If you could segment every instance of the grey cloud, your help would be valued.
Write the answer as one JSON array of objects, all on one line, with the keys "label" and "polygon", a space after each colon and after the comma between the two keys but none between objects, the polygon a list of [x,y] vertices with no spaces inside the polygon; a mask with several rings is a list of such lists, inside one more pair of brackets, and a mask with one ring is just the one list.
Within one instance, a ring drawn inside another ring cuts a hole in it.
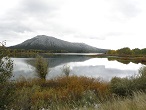
[{"label": "grey cloud", "polygon": [[18,21],[13,20],[15,21],[13,21],[9,20],[11,21],[8,20],[0,22],[0,32],[2,33],[6,33],[10,31],[14,32],[23,33],[26,31],[29,31],[30,33],[31,29],[30,28],[24,25]]},{"label": "grey cloud", "polygon": [[80,38],[89,39],[93,39],[98,40],[96,39],[100,40],[103,40],[107,37],[103,36],[97,36],[93,34],[87,34],[79,32],[77,30],[75,31],[64,31],[65,33],[74,35],[75,38]]},{"label": "grey cloud", "polygon": [[31,16],[34,15],[38,15],[39,18],[39,15],[43,15],[44,14],[48,15],[53,14],[51,13],[59,8],[54,4],[50,2],[47,2],[46,4],[46,0],[25,0],[20,4],[22,4],[21,7],[22,5],[21,9],[22,13],[23,11],[27,13],[27,14],[31,14]]},{"label": "grey cloud", "polygon": [[108,32],[110,33],[106,33],[102,35],[101,34],[101,38],[105,39],[109,37],[119,37],[123,35],[124,35],[124,33],[118,32]]},{"label": "grey cloud", "polygon": [[[52,0],[49,1],[51,2],[47,2],[47,0],[22,0],[17,7],[15,7],[7,12],[4,16],[0,16],[0,32],[1,36],[9,36],[9,34],[16,33],[14,34],[19,33],[30,32],[37,31],[42,28],[47,27],[44,25],[49,25],[50,22],[48,22],[51,17],[53,17],[52,15],[53,11],[56,11],[58,7],[55,3],[51,3]],[[30,21],[28,20],[33,19]],[[44,2],[46,1],[47,3]],[[52,23],[51,25],[53,25]]]},{"label": "grey cloud", "polygon": [[104,40],[105,38],[106,37],[96,36],[87,36],[87,38],[91,39],[95,40],[93,39],[98,40],[96,39],[100,40]]},{"label": "grey cloud", "polygon": [[118,32],[111,32],[104,35],[105,36],[119,36],[124,35],[122,33]]},{"label": "grey cloud", "polygon": [[120,0],[120,2],[118,2],[118,10],[125,16],[130,17],[134,17],[138,15],[140,11],[140,10],[137,6],[137,4],[132,1],[128,0]]},{"label": "grey cloud", "polygon": [[104,40],[108,37],[111,37],[113,36],[116,37],[114,36],[118,37],[123,35],[123,33],[117,32],[108,32],[110,33],[106,33],[100,36],[85,36],[88,38],[98,40],[96,39],[100,40]]},{"label": "grey cloud", "polygon": [[58,10],[59,8],[59,7],[57,3],[51,2],[53,0],[46,1],[48,0],[22,0],[22,2],[20,2],[20,4],[13,10],[9,12],[11,18],[15,18],[18,17],[17,20],[18,18],[22,19],[29,18],[31,17],[37,19],[41,18],[41,20],[45,20],[55,16],[54,12]]},{"label": "grey cloud", "polygon": [[111,15],[109,15],[112,20],[117,20],[115,19],[122,20],[123,20],[131,18],[138,16],[141,11],[140,7],[138,7],[138,3],[136,1],[130,0],[105,0],[105,1],[110,3],[111,5],[112,3],[111,11]]}]

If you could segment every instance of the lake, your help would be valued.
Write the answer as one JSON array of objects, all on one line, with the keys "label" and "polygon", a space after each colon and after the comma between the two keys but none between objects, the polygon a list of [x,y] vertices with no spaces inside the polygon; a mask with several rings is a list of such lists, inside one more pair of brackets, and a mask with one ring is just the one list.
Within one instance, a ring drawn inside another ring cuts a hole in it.
[{"label": "lake", "polygon": [[[110,61],[106,58],[92,58],[88,56],[69,55],[63,55],[59,56],[57,55],[47,58],[46,58],[49,63],[49,67],[50,71],[47,75],[46,78],[49,79],[54,78],[59,76],[63,76],[64,74],[62,71],[63,66],[66,65],[70,66],[70,75],[84,76],[96,78],[100,78],[106,81],[112,80],[111,79],[111,78],[116,76],[119,77],[130,77],[130,76],[138,74],[138,69],[143,65],[139,63],[137,64],[131,62],[128,64],[124,64],[117,61]],[[13,75],[12,79],[15,80],[15,79],[19,79],[20,77],[31,78],[37,77],[36,73],[35,72],[35,66],[34,68],[35,59],[33,58],[12,58],[12,59],[14,62],[14,66]]]}]

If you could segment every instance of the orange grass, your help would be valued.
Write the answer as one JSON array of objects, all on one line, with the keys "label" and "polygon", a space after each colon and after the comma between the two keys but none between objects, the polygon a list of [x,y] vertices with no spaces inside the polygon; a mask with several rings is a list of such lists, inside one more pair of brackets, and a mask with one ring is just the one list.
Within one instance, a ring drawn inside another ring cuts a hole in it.
[{"label": "orange grass", "polygon": [[30,81],[24,80],[18,81],[16,84],[17,89],[20,90],[25,87],[26,88],[32,88],[34,85],[39,87],[39,90],[35,91],[32,95],[32,99],[34,100],[45,99],[51,99],[55,97],[58,100],[64,100],[62,101],[69,100],[78,100],[82,98],[82,96],[83,92],[91,90],[92,91],[98,96],[97,97],[106,95],[108,93],[109,85],[108,83],[101,81],[97,79],[84,77],[71,76],[69,77],[60,77],[55,79],[49,80],[44,81],[46,80],[37,79],[29,80]]}]

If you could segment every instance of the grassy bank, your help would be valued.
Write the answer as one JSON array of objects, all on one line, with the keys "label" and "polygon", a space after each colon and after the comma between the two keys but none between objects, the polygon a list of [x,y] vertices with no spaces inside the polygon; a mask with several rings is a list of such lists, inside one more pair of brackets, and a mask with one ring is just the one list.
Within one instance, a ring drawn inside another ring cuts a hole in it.
[{"label": "grassy bank", "polygon": [[108,101],[104,103],[103,103],[100,105],[98,110],[145,110],[146,108],[146,94],[141,92],[134,92],[133,95],[133,97],[120,98],[120,97],[115,98],[114,97],[112,101]]},{"label": "grassy bank", "polygon": [[44,109],[59,110],[82,109],[90,109],[109,110],[144,110],[144,107],[146,107],[146,67],[142,67],[139,71],[139,75],[128,78],[120,78],[114,77],[110,82],[106,82],[99,79],[97,79],[85,77],[69,76],[59,77],[55,79],[48,80],[42,79],[28,79],[22,78],[14,82],[9,82],[1,84],[0,85],[0,100],[1,98],[0,105],[1,109],[12,109],[17,110],[21,109],[26,110],[35,110]]},{"label": "grassy bank", "polygon": [[114,56],[110,57],[107,57],[109,61],[117,60],[116,61],[126,64],[129,64],[131,62],[138,64],[138,63],[145,64],[146,64],[146,57],[142,56],[141,57],[139,56],[121,56],[123,57],[119,56]]},{"label": "grassy bank", "polygon": [[28,109],[37,110],[42,108],[56,109],[72,109],[84,106],[92,106],[97,103],[98,103],[102,100],[104,100],[109,91],[109,87],[108,83],[100,81],[97,79],[83,77],[71,76],[69,77],[58,77],[60,78],[50,80],[34,79],[25,80],[25,79],[15,82],[13,82],[14,87],[15,85],[15,90],[13,91],[13,95],[10,97],[15,97],[14,100],[7,105],[8,108],[12,108],[17,110],[22,108],[24,109]]}]

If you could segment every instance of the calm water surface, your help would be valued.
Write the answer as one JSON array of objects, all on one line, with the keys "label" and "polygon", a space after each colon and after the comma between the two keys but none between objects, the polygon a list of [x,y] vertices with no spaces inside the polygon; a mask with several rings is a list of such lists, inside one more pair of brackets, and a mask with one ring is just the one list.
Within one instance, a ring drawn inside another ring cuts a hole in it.
[{"label": "calm water surface", "polygon": [[[64,74],[62,71],[63,66],[66,65],[70,66],[71,71],[70,74],[71,75],[84,76],[96,78],[101,78],[104,80],[108,81],[113,77],[117,76],[118,77],[127,77],[138,74],[138,69],[143,65],[141,64],[135,64],[130,62],[129,64],[125,64],[115,61],[108,61],[108,59],[106,58],[91,58],[87,56],[76,56],[70,55],[72,56],[59,56],[48,58],[47,59],[49,63],[50,72],[48,73],[46,77],[47,79],[52,78],[58,77],[59,76],[63,76]],[[14,62],[13,78],[11,79],[17,79],[21,77],[30,78],[38,77],[37,76],[35,72],[34,61],[36,59],[32,58],[12,58],[12,59]]]}]

